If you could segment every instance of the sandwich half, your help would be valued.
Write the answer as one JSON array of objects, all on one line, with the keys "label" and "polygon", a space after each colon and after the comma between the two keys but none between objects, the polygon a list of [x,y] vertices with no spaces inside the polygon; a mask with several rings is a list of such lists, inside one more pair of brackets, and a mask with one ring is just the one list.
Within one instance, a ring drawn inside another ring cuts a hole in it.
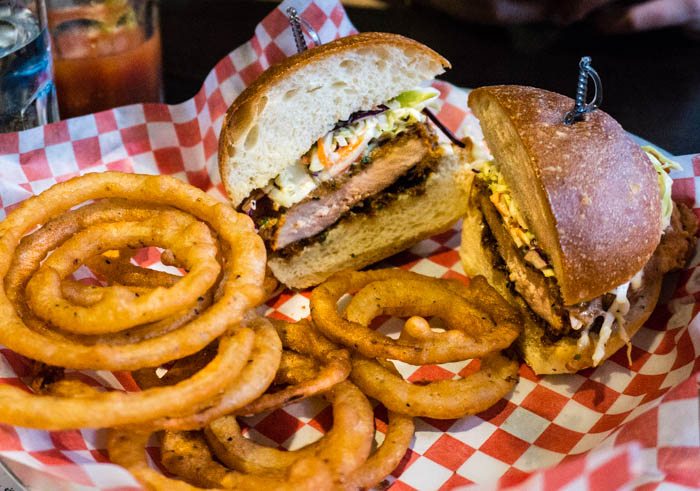
[{"label": "sandwich half", "polygon": [[470,190],[470,207],[465,217],[460,253],[464,269],[468,275],[482,274],[505,296],[528,313],[524,332],[518,343],[525,360],[536,373],[569,373],[597,365],[625,345],[650,315],[659,297],[663,273],[683,266],[694,245],[696,222],[691,211],[671,202],[671,181],[666,172],[673,164],[653,149],[642,150],[611,116],[600,110],[587,114],[584,120],[570,125],[563,124],[564,115],[573,107],[573,101],[565,96],[532,87],[498,86],[480,88],[470,93],[469,105],[479,120],[494,159],[473,165],[476,175]]},{"label": "sandwich half", "polygon": [[465,162],[471,158],[470,151],[454,145],[438,130],[424,110],[433,104],[440,93],[427,84],[450,65],[447,60],[420,43],[395,34],[365,33],[347,37],[295,55],[267,70],[236,99],[227,114],[220,137],[219,163],[223,184],[234,206],[252,217],[268,248],[268,263],[275,276],[288,287],[303,288],[318,284],[336,271],[360,268],[384,258],[449,227],[467,210],[466,188],[457,184],[456,176],[464,171]]}]

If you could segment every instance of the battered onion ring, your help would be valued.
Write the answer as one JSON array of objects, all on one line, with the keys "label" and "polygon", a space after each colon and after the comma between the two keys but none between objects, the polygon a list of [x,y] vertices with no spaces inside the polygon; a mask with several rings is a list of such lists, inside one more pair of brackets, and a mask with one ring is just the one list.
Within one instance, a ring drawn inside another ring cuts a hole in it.
[{"label": "battered onion ring", "polygon": [[211,449],[218,459],[229,467],[246,473],[268,475],[283,472],[300,459],[310,457],[316,457],[328,464],[337,481],[342,483],[345,477],[364,463],[370,454],[374,433],[374,421],[373,412],[368,400],[357,387],[348,382],[340,382],[326,396],[333,407],[333,428],[319,440],[298,450],[284,451],[258,444],[243,437],[235,417],[229,416],[218,419],[205,428],[205,435]]},{"label": "battered onion ring", "polygon": [[[213,291],[208,292],[197,299],[197,303],[192,307],[163,320],[111,334],[91,336],[65,333],[61,334],[51,329],[45,329],[41,332],[54,337],[68,336],[85,344],[109,343],[113,345],[133,343],[160,336],[179,328],[201,314],[213,302]],[[111,284],[130,285],[137,285],[144,284],[149,286],[130,286],[129,290],[135,293],[146,293],[151,291],[153,287],[171,287],[182,277],[159,271],[140,267],[128,263],[131,255],[124,255],[123,251],[115,251],[90,258],[85,263],[92,266],[94,262],[107,265],[107,269],[99,271]],[[64,280],[61,285],[62,294],[68,301],[81,305],[91,305],[102,297],[101,287],[89,285],[73,280]],[[31,316],[25,306],[21,306],[19,311],[23,312],[22,316],[29,325],[36,325],[36,322],[30,323],[27,318]],[[117,267],[111,269],[111,265],[120,263]],[[191,372],[195,373],[201,366]],[[113,257],[114,252],[119,255]]]},{"label": "battered onion ring", "polygon": [[[6,276],[6,282],[17,282],[16,276],[27,276],[27,267],[32,274],[39,263],[46,257],[47,253],[62,244],[66,240],[84,228],[97,223],[125,221],[140,221],[148,219],[154,211],[172,210],[174,208],[136,201],[117,199],[104,199],[58,215],[47,222],[39,229],[24,237],[15,251],[16,258],[13,262]],[[138,284],[143,284],[142,277]]]},{"label": "battered onion ring", "polygon": [[234,489],[238,490],[261,489],[287,491],[323,491],[332,489],[332,478],[329,468],[317,459],[305,459],[298,462],[291,468],[287,475],[279,479],[265,476],[249,475],[229,470],[215,461],[200,432],[165,432],[161,450],[163,466],[170,472],[198,487],[166,477],[149,467],[144,448],[150,436],[148,432],[128,432],[112,431],[108,437],[108,451],[112,461],[125,467],[148,489],[156,491],[193,491],[203,489]]},{"label": "battered onion ring", "polygon": [[[77,280],[67,279],[61,282],[61,295],[66,301],[82,306],[88,306],[93,305],[102,299],[104,295],[102,286],[89,285]],[[144,295],[149,293],[153,289],[148,287],[132,286],[128,288],[132,295]],[[109,284],[118,284],[114,282]]]},{"label": "battered onion ring", "polygon": [[[116,333],[101,335],[81,335],[56,331],[52,329],[38,329],[49,338],[62,339],[68,338],[86,345],[105,344],[114,345],[126,345],[158,337],[180,328],[197,317],[211,305],[214,293],[210,291],[198,298],[196,305],[173,316],[162,320],[136,327]],[[101,297],[100,293],[94,294],[92,290],[100,288],[65,280],[62,284],[62,292],[67,299],[75,303],[83,302],[87,305],[96,297]],[[139,287],[129,287],[134,291],[143,290]]]},{"label": "battered onion ring", "polygon": [[345,349],[340,349],[323,336],[307,321],[303,320],[295,324],[277,320],[271,320],[275,327],[285,349],[304,355],[312,357],[320,365],[317,373],[312,379],[296,379],[293,385],[277,391],[264,394],[258,399],[235,411],[237,415],[253,415],[266,411],[279,408],[285,405],[326,391],[348,377],[351,369],[349,353]]},{"label": "battered onion ring", "polygon": [[225,335],[220,340],[218,354],[207,366],[192,377],[173,386],[152,388],[141,392],[127,393],[117,391],[107,392],[96,392],[91,396],[78,398],[30,394],[20,389],[0,384],[0,419],[8,424],[48,430],[57,430],[81,428],[99,428],[139,424],[172,414],[181,414],[202,409],[208,401],[225,391],[230,381],[229,377],[241,371],[248,360],[253,346],[254,334],[250,329],[241,329],[234,335]]},{"label": "battered onion ring", "polygon": [[191,376],[208,364],[215,355],[215,342],[200,351],[189,356],[175,361],[168,364],[166,373],[160,377],[158,371],[164,369],[164,367],[148,367],[131,372],[131,376],[142,390],[154,387],[173,385]]},{"label": "battered onion ring", "polygon": [[[258,318],[246,324],[255,330],[255,340],[247,363],[238,375],[232,381],[224,393],[213,398],[192,415],[189,409],[184,416],[173,415],[146,423],[149,428],[178,429],[198,429],[215,419],[259,397],[267,388],[274,377],[280,358],[282,346],[276,331],[266,319]],[[176,361],[174,366],[169,369],[165,377],[157,378],[154,369],[143,369],[132,374],[142,389],[174,384],[191,377],[211,361],[212,355],[206,348],[185,359]],[[96,390],[76,380],[64,379],[43,384],[41,380],[46,370],[51,371],[52,367],[37,367],[38,384],[31,384],[36,389],[40,389],[45,393],[52,395],[81,397],[85,394],[94,394]],[[48,377],[55,378],[50,372]]]},{"label": "battered onion ring", "polygon": [[276,331],[267,319],[259,318],[247,324],[255,330],[255,342],[247,364],[237,376],[229,375],[229,384],[223,394],[213,399],[203,408],[193,414],[191,410],[186,412],[184,416],[167,417],[147,423],[149,427],[171,430],[180,430],[199,429],[216,419],[232,412],[256,399],[267,389],[274,378],[279,365],[282,349],[282,343]]},{"label": "battered onion ring", "polygon": [[[116,332],[146,323],[160,320],[196,303],[197,299],[212,287],[220,272],[220,266],[216,259],[217,249],[208,227],[185,213],[174,211],[154,212],[152,217],[141,222],[119,222],[93,225],[70,238],[50,255],[27,284],[27,297],[29,305],[36,314],[64,330],[81,334],[102,334]],[[83,257],[91,257],[108,250],[142,246],[158,246],[170,248],[190,272],[169,288],[157,287],[139,294],[127,287],[116,285],[102,287],[98,290],[102,295],[101,299],[86,307],[70,303],[62,295],[61,282],[81,265]]]},{"label": "battered onion ring", "polygon": [[[76,204],[89,200],[109,197],[132,198],[171,205],[189,213],[206,222],[218,235],[223,247],[222,254],[224,268],[222,282],[217,301],[197,318],[178,329],[159,337],[123,346],[116,346],[106,343],[84,344],[69,337],[51,337],[42,332],[42,323],[28,327],[15,310],[16,302],[11,302],[4,294],[0,294],[0,316],[4,321],[0,326],[0,343],[20,354],[50,364],[79,369],[131,370],[146,366],[159,366],[171,360],[185,357],[201,349],[231,326],[240,321],[244,312],[262,300],[261,284],[264,277],[264,247],[249,218],[234,211],[231,207],[176,179],[165,176],[147,176],[107,172],[99,174],[91,174],[64,182],[23,203],[0,224],[0,275],[5,281],[5,289],[10,297],[7,274],[20,239],[52,216],[66,211]],[[33,269],[24,262],[34,263],[25,257],[18,266],[18,271],[31,270],[24,278],[29,278]],[[0,390],[0,415],[4,394],[14,389],[4,385]],[[21,290],[22,284],[15,281],[13,287]]]},{"label": "battered onion ring", "polygon": [[273,384],[280,385],[284,385],[297,384],[317,377],[319,369],[318,363],[313,358],[288,350],[282,353],[280,365],[274,379]]},{"label": "battered onion ring", "polygon": [[500,354],[492,354],[482,359],[480,370],[459,380],[443,380],[430,382],[425,385],[415,385],[403,379],[389,362],[373,360],[360,356],[354,356],[351,379],[365,394],[378,400],[390,410],[404,415],[427,417],[435,419],[455,419],[483,411],[492,406],[513,389],[517,381],[518,363]]},{"label": "battered onion ring", "polygon": [[[332,340],[359,351],[363,356],[395,359],[416,365],[452,362],[481,356],[488,352],[506,348],[516,339],[520,330],[519,319],[514,311],[505,309],[481,310],[478,305],[481,290],[489,286],[456,290],[446,286],[450,281],[431,278],[399,269],[386,269],[361,272],[345,272],[336,274],[313,291],[311,297],[311,313],[316,326]],[[371,319],[383,313],[406,315],[437,315],[447,322],[449,330],[441,336],[421,341],[391,339],[367,327]],[[356,306],[352,312],[363,324],[343,318],[337,311],[337,302],[346,293],[358,292]],[[360,303],[366,312],[361,312]]]},{"label": "battered onion ring", "polygon": [[[126,286],[155,287],[171,287],[182,277],[161,271],[141,267],[130,263],[131,255],[126,253],[130,250],[121,250],[119,251],[109,251],[110,253],[103,254],[89,258],[84,263],[94,274],[105,279],[111,283],[115,282]],[[170,256],[171,265],[182,267],[182,263]],[[162,255],[170,254],[166,249]],[[111,255],[111,252],[118,252],[116,256]],[[116,279],[119,281],[112,281]]]},{"label": "battered onion ring", "polygon": [[[27,307],[24,297],[24,286],[49,251],[54,249],[83,228],[102,221],[129,220],[145,220],[154,213],[173,209],[167,207],[146,205],[138,202],[106,199],[80,208],[58,216],[36,231],[22,239],[5,280],[7,295],[26,324],[47,336],[60,339],[67,337],[88,345],[101,343],[118,344],[127,344],[162,335],[187,323],[212,303],[212,292],[198,298],[197,304],[188,310],[179,313],[171,318],[110,335],[84,336],[60,332],[53,329],[45,329],[42,324]],[[85,264],[109,280],[110,284],[131,285],[130,291],[141,294],[148,293],[153,286],[171,287],[182,277],[133,265],[128,262],[131,257],[130,250],[109,252],[86,260]],[[61,285],[62,294],[68,301],[85,306],[93,304],[102,297],[101,288],[66,279]]]},{"label": "battered onion ring", "polygon": [[415,426],[411,417],[389,411],[387,430],[383,442],[361,466],[353,471],[346,479],[344,483],[344,489],[370,489],[380,484],[400,463],[408,449],[414,434]]}]

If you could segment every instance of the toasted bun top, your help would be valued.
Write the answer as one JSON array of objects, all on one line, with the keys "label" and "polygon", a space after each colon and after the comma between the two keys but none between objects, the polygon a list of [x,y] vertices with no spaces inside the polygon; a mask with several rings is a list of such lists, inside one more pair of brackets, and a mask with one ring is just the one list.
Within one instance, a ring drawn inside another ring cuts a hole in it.
[{"label": "toasted bun top", "polygon": [[369,109],[441,73],[449,66],[449,62],[427,47],[415,41],[395,34],[379,33],[364,33],[339,39],[295,55],[268,69],[236,99],[229,109],[221,132],[219,144],[219,165],[223,182],[235,207],[255,189],[264,187],[272,179],[306,152],[316,140],[331,130],[338,121],[346,119],[355,111]]},{"label": "toasted bun top", "polygon": [[496,86],[477,89],[470,93],[469,105],[480,120],[486,140],[521,212],[542,248],[551,260],[565,306],[590,300],[627,281],[647,263],[660,240],[660,193],[656,173],[648,158],[613,118],[599,109],[587,114],[585,120],[569,125],[563,123],[564,115],[573,108],[574,101],[567,97],[537,88],[517,86]]}]

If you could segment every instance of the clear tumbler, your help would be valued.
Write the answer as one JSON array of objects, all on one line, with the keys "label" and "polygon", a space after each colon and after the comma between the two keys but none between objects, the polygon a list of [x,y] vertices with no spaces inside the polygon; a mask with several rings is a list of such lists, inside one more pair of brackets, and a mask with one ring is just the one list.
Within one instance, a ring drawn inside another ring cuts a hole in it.
[{"label": "clear tumbler", "polygon": [[52,63],[49,32],[48,34],[46,9],[44,0],[0,0],[0,132],[18,131],[58,120],[56,97],[52,76]]}]

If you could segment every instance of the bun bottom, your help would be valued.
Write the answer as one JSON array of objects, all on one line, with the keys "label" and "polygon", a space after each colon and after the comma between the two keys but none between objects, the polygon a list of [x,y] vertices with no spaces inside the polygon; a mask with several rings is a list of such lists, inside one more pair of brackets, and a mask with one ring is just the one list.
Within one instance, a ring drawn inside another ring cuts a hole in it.
[{"label": "bun bottom", "polygon": [[[526,362],[536,374],[550,374],[573,373],[594,366],[592,357],[598,337],[595,333],[590,333],[590,342],[588,347],[582,351],[578,350],[576,338],[566,336],[552,343],[543,343],[543,337],[545,333],[542,323],[530,317],[526,321],[523,333],[518,340],[518,346]],[[636,301],[632,304],[629,312],[626,316],[625,331],[629,340],[640,329],[653,312],[660,294],[662,281],[660,276],[650,281],[646,281],[643,289]],[[619,331],[615,331],[606,344],[605,353],[601,361],[605,360],[626,345],[626,340],[620,335]]]},{"label": "bun bottom", "polygon": [[[525,361],[536,374],[552,374],[573,373],[594,366],[592,355],[598,338],[596,333],[590,333],[590,343],[586,349],[579,351],[576,337],[565,336],[555,341],[549,341],[545,335],[544,321],[531,311],[524,300],[507,287],[507,277],[505,272],[493,267],[500,261],[494,252],[484,242],[485,227],[482,214],[476,206],[472,206],[465,217],[462,229],[462,240],[460,248],[460,257],[465,273],[469,276],[483,275],[494,288],[500,293],[515,307],[521,310],[524,323],[523,331],[517,342],[518,347]],[[662,275],[657,272],[655,267],[646,275],[642,290],[637,297],[626,317],[625,331],[629,339],[638,331],[654,310],[661,291]],[[607,343],[603,360],[607,359],[627,343],[617,330],[611,336]]]},{"label": "bun bottom", "polygon": [[469,181],[473,178],[472,173],[464,170],[464,155],[457,150],[454,155],[443,156],[437,169],[426,181],[424,193],[413,196],[403,194],[380,211],[372,215],[359,215],[343,220],[330,229],[325,240],[308,246],[290,258],[283,258],[273,255],[269,258],[268,265],[277,279],[289,287],[301,289],[317,285],[336,272],[348,269],[359,269],[399,252],[424,239],[448,229],[467,211]]}]

